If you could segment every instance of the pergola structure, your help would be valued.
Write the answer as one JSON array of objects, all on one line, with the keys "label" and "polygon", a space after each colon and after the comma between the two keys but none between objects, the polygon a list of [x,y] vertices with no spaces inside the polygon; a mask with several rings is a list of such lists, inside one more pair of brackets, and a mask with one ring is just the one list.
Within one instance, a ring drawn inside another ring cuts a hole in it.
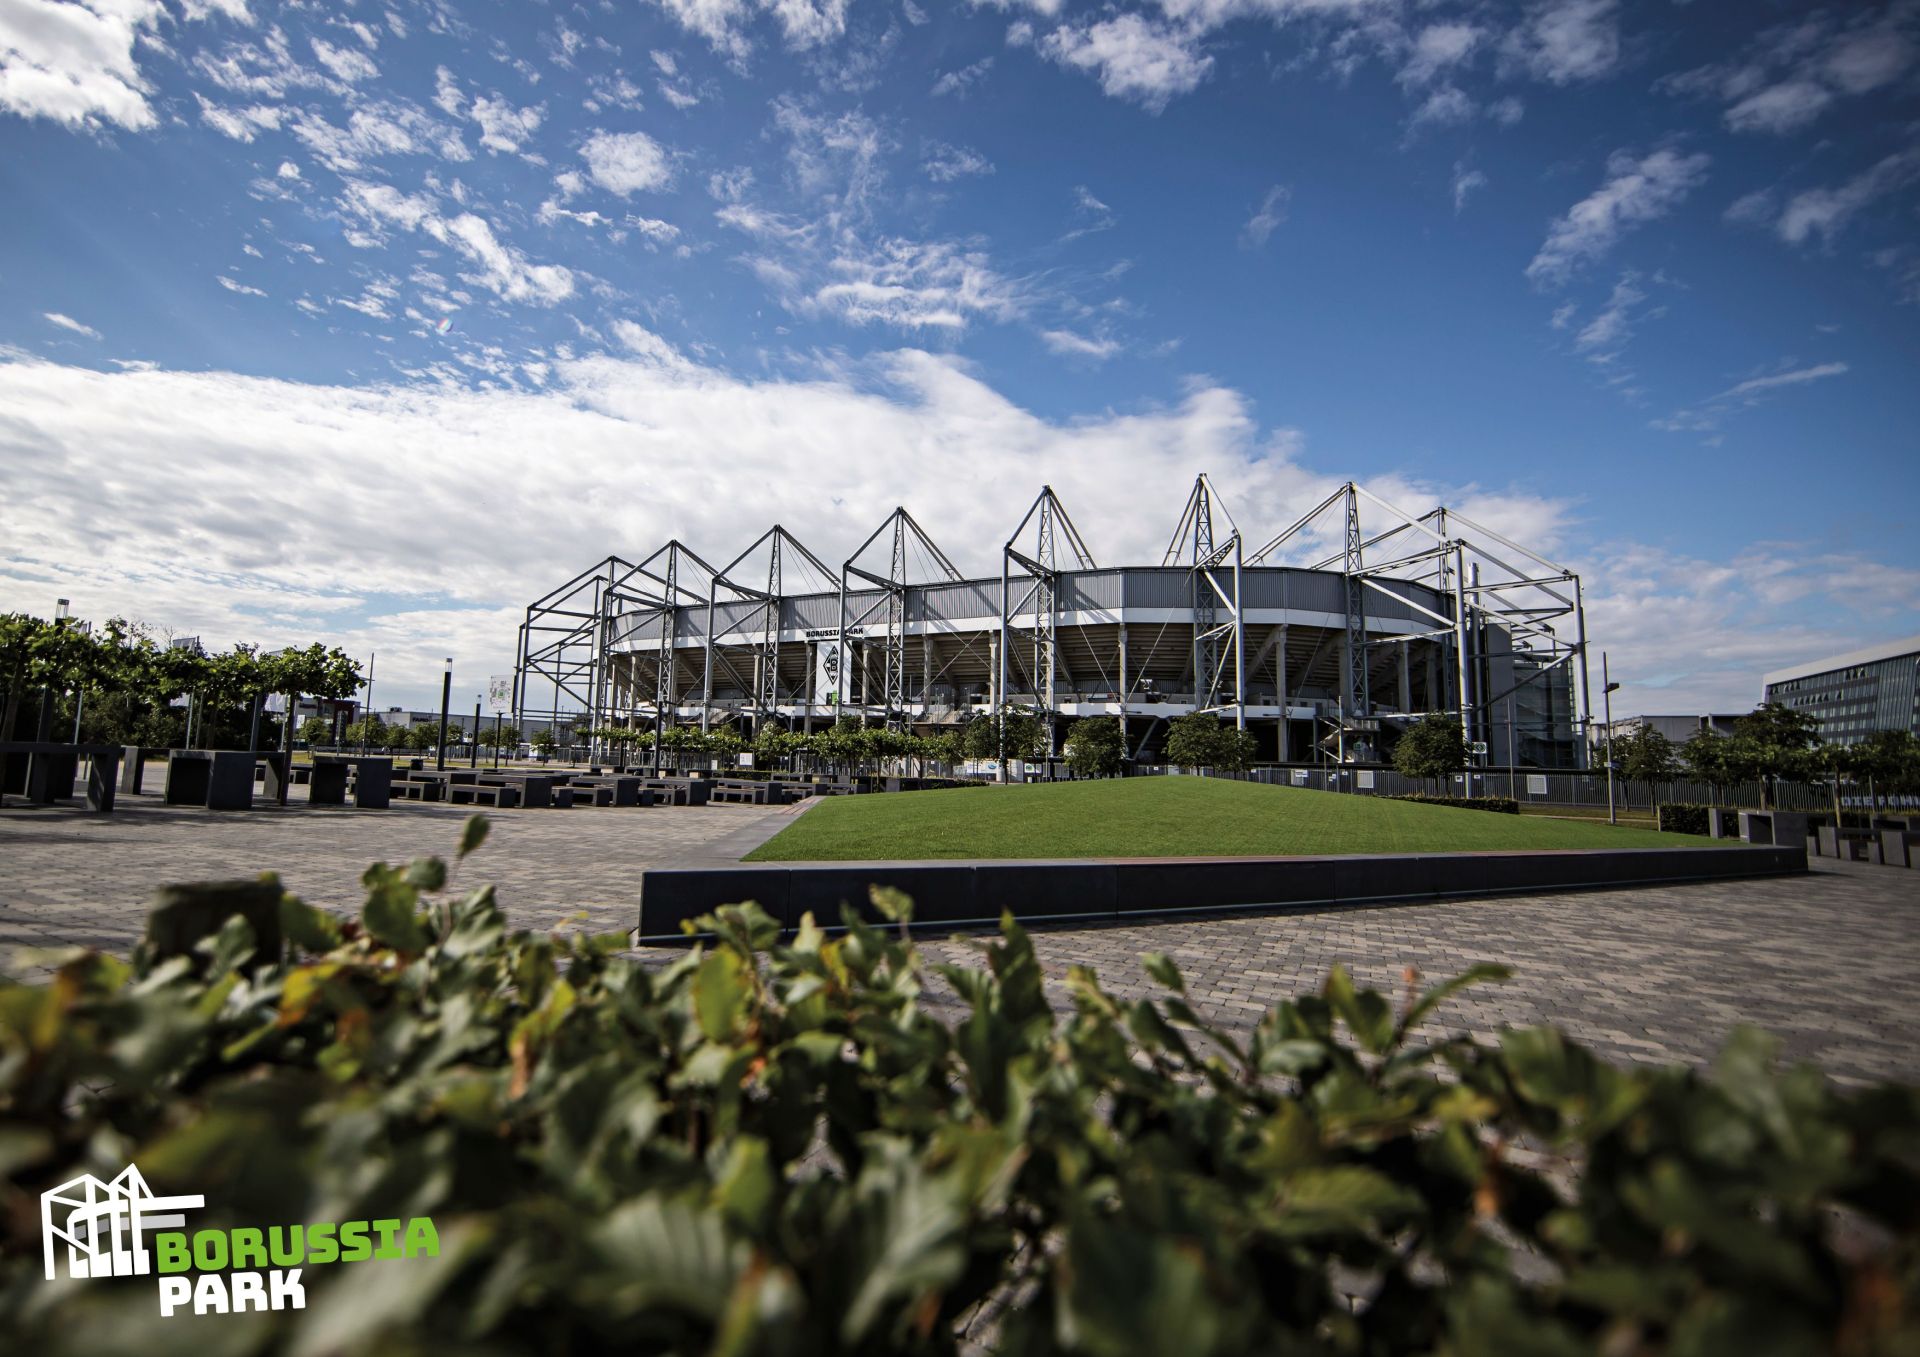
[{"label": "pergola structure", "polygon": [[611,556],[530,605],[521,628],[514,706],[522,724],[565,722],[657,728],[677,724],[806,727],[854,714],[899,728],[941,730],[1009,704],[1036,710],[1055,731],[1080,716],[1119,716],[1138,755],[1172,717],[1208,711],[1255,733],[1264,756],[1281,761],[1372,761],[1395,729],[1429,711],[1455,712],[1490,763],[1579,767],[1589,718],[1584,613],[1578,576],[1448,506],[1413,515],[1350,482],[1253,551],[1207,476],[1196,479],[1159,565],[1101,568],[1053,488],[1043,487],[1004,545],[999,579],[966,577],[905,508],[896,508],[836,570],[778,524],[719,570],[676,540],[636,564]]}]

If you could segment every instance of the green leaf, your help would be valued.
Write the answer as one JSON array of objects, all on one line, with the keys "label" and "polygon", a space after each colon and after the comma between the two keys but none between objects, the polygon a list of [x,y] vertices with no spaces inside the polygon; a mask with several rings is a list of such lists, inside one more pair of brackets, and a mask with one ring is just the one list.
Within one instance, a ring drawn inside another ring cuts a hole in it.
[{"label": "green leaf", "polygon": [[1154,952],[1141,955],[1141,961],[1143,966],[1151,978],[1164,987],[1184,994],[1186,989],[1184,979],[1173,960],[1165,953]]},{"label": "green leaf", "polygon": [[362,914],[362,922],[368,933],[378,941],[398,951],[417,954],[426,951],[429,940],[416,915],[415,908],[417,897],[413,887],[394,883],[383,883],[371,890]]},{"label": "green leaf", "polygon": [[327,912],[307,905],[290,893],[281,898],[280,913],[282,933],[290,944],[302,951],[319,954],[330,951],[340,944],[341,934],[338,922]]},{"label": "green leaf", "polygon": [[436,856],[412,860],[405,873],[404,880],[418,890],[437,891],[443,888],[447,879],[447,868],[444,860]]},{"label": "green leaf", "polygon": [[750,990],[746,972],[748,964],[732,951],[716,951],[709,954],[700,964],[694,980],[694,1002],[697,1019],[703,1032],[712,1042],[724,1042],[732,1039],[744,1024]]},{"label": "green leaf", "polygon": [[1376,990],[1356,991],[1345,967],[1336,964],[1331,970],[1323,988],[1323,994],[1333,1011],[1346,1025],[1363,1048],[1375,1054],[1383,1054],[1394,1045],[1395,1033],[1390,1002]]},{"label": "green leaf", "polygon": [[484,814],[473,814],[466,819],[462,828],[457,855],[458,859],[463,859],[482,845],[487,838],[490,828],[490,822]]}]

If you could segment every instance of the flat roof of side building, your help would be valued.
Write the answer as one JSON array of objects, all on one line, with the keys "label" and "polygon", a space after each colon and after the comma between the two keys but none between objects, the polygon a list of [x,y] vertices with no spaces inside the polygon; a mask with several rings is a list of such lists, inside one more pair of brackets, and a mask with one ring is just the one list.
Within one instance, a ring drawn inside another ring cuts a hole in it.
[{"label": "flat roof of side building", "polygon": [[1920,635],[1886,642],[1845,653],[1793,665],[1764,675],[1762,687],[1850,667],[1874,663],[1920,652]]}]

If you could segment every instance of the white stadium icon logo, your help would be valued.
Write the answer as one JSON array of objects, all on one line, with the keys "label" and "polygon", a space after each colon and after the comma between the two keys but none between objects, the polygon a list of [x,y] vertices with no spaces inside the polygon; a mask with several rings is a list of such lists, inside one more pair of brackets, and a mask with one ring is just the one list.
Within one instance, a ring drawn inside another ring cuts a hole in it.
[{"label": "white stadium icon logo", "polygon": [[144,1238],[146,1231],[181,1228],[186,1218],[179,1212],[205,1207],[202,1194],[156,1197],[136,1167],[131,1165],[109,1183],[89,1173],[42,1193],[41,1204],[46,1280],[56,1280],[60,1245],[65,1245],[68,1276],[75,1279],[149,1274],[152,1261]]}]

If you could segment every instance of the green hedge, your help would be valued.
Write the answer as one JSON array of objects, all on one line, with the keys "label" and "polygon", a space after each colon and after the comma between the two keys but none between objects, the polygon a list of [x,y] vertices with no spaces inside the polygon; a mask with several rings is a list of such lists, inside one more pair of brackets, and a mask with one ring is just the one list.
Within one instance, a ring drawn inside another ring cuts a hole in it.
[{"label": "green hedge", "polygon": [[[1712,1072],[1611,1066],[1552,1029],[1509,1029],[1492,1045],[1443,1031],[1439,1007],[1462,986],[1504,977],[1490,965],[1398,1000],[1355,986],[1343,969],[1238,1035],[1215,1028],[1191,1006],[1172,960],[1143,957],[1157,995],[1127,999],[1081,967],[1063,977],[1072,1015],[1056,1015],[1027,935],[1009,919],[969,967],[933,963],[901,931],[859,923],[830,939],[810,920],[790,939],[750,904],[702,921],[719,940],[668,959],[625,956],[626,937],[512,932],[488,887],[455,893],[441,861],[369,868],[360,919],[345,923],[269,888],[188,955],[72,953],[48,983],[0,985],[0,1153],[9,1179],[0,1264],[0,1333],[17,1353],[724,1353],[1248,1354],[1894,1352],[1920,1344],[1920,1093],[1909,1087],[1835,1088],[1809,1067],[1778,1072],[1766,1038],[1736,1035]],[[306,1268],[305,1311],[158,1319],[154,1278],[43,1281],[35,1196],[83,1171],[113,1175],[131,1158],[157,1193],[204,1193],[190,1228],[431,1217],[436,1255]],[[236,896],[176,890],[159,934],[184,944],[193,912],[230,909]],[[959,998],[957,1020],[926,1003],[942,987]],[[903,898],[876,893],[880,915],[905,918]],[[286,939],[256,959],[256,928]]]},{"label": "green hedge", "polygon": [[1657,826],[1660,831],[1704,836],[1710,833],[1708,814],[1709,806],[1685,803],[1668,803],[1657,806]]},{"label": "green hedge", "polygon": [[1491,796],[1468,797],[1436,796],[1416,793],[1391,797],[1392,799],[1510,814],[1519,814],[1519,802],[1513,797]]}]

